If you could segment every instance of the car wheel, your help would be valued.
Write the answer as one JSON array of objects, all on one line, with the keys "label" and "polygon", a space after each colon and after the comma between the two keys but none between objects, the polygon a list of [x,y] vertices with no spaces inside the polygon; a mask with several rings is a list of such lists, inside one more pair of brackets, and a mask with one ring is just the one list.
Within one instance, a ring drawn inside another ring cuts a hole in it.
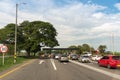
[{"label": "car wheel", "polygon": [[111,67],[109,63],[107,66],[108,69],[111,69]]}]

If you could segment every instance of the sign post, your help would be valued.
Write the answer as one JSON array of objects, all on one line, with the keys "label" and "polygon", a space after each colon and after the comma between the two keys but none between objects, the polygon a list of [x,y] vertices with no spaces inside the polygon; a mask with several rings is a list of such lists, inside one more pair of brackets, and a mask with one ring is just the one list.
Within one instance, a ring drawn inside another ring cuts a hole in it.
[{"label": "sign post", "polygon": [[2,61],[2,65],[4,65],[4,53],[2,53],[3,55]]},{"label": "sign post", "polygon": [[4,56],[7,51],[8,51],[8,47],[4,45],[0,47],[0,53],[1,51],[3,55],[2,59],[2,63],[4,66]]}]

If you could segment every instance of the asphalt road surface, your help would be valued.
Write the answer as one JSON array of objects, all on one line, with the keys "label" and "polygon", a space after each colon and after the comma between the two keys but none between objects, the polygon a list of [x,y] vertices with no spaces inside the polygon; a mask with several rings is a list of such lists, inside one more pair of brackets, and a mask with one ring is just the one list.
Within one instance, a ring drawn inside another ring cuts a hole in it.
[{"label": "asphalt road surface", "polygon": [[114,77],[109,76],[97,71],[81,66],[72,62],[66,63],[60,63],[59,61],[51,59],[36,59],[35,61],[31,63],[16,70],[8,75],[7,75],[0,79],[1,80],[120,80],[120,79],[118,79]]}]

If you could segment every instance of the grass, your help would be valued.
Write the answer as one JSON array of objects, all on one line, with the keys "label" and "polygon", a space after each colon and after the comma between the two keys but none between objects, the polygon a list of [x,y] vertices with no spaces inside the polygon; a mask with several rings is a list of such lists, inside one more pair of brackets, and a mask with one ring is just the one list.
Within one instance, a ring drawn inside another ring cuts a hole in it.
[{"label": "grass", "polygon": [[2,65],[2,58],[0,58],[0,72],[9,68],[15,65],[23,62],[24,61],[28,60],[28,58],[24,57],[17,57],[17,62],[15,63],[13,63],[14,59],[13,57],[8,57],[4,59],[4,65]]}]

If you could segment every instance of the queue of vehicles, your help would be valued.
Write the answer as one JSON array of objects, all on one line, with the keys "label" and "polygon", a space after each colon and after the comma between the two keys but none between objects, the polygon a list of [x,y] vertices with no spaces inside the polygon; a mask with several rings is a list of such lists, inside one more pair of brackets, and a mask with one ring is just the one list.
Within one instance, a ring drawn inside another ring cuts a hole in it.
[{"label": "queue of vehicles", "polygon": [[[109,55],[105,56],[97,55],[89,55],[85,54],[83,55],[71,54],[67,55],[69,54],[55,54],[54,57],[51,57],[59,61],[60,62],[69,62],[69,60],[74,60],[78,61],[82,63],[86,63],[97,62],[99,66],[101,66],[109,68],[120,68],[120,56]],[[40,58],[44,58],[45,59],[50,58],[50,56],[46,54],[42,55],[41,54]]]},{"label": "queue of vehicles", "polygon": [[54,57],[54,59],[59,60],[61,62],[65,62],[63,61],[68,62],[70,60],[68,59],[73,60],[78,60],[80,62],[84,63],[88,63],[89,62],[90,63],[91,62],[91,58],[90,55],[82,55],[72,54],[66,55],[68,54],[55,54]]},{"label": "queue of vehicles", "polygon": [[120,56],[109,55],[105,56],[97,55],[81,55],[73,54],[69,55],[63,54],[56,54],[54,58],[61,62],[69,62],[69,60],[76,60],[82,63],[90,63],[94,61],[98,63],[99,66],[101,66],[109,68],[120,68]]}]

